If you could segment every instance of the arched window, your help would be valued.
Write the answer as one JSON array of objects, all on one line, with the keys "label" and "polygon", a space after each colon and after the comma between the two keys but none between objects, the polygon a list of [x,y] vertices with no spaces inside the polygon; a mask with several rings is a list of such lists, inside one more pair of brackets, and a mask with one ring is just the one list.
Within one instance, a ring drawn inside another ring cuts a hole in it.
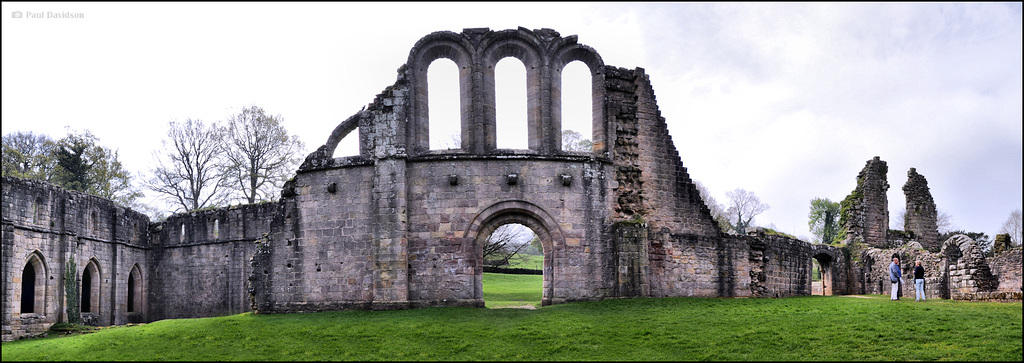
[{"label": "arched window", "polygon": [[446,58],[439,58],[431,63],[428,67],[427,76],[427,85],[429,144],[430,150],[443,150],[458,149],[462,148],[461,133],[461,126],[460,93],[459,84],[460,80],[459,69],[455,62]]},{"label": "arched window", "polygon": [[358,127],[340,140],[333,153],[332,157],[336,158],[341,157],[353,156],[360,155],[360,143],[359,128]]},{"label": "arched window", "polygon": [[566,151],[574,151],[581,152],[592,151],[593,141],[593,101],[592,78],[590,70],[582,61],[574,61],[567,64],[563,69],[561,75],[561,124],[562,141],[561,150]]},{"label": "arched window", "polygon": [[98,236],[99,234],[99,223],[97,213],[93,211],[90,216],[90,229],[92,233],[93,236]]},{"label": "arched window", "polygon": [[185,239],[185,226],[183,222],[181,225],[180,231],[179,240],[180,243],[184,243]]},{"label": "arched window", "polygon": [[219,219],[215,219],[214,223],[213,232],[213,237],[215,240],[219,238]]},{"label": "arched window", "polygon": [[529,149],[528,137],[527,108],[527,75],[525,67],[521,61],[513,57],[505,57],[495,65],[495,81],[496,147],[500,149]]}]

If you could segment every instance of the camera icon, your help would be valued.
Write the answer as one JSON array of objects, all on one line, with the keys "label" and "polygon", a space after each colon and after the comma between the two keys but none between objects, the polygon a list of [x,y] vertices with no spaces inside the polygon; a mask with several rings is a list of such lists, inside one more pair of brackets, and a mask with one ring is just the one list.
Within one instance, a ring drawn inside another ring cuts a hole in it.
[{"label": "camera icon", "polygon": [[14,11],[12,14],[12,18],[23,18],[23,13],[20,11]]}]

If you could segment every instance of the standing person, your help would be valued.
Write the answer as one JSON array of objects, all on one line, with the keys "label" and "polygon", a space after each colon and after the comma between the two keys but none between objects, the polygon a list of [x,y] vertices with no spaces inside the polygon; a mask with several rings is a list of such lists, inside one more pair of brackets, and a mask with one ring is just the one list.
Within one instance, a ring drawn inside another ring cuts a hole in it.
[{"label": "standing person", "polygon": [[891,301],[895,301],[899,300],[898,295],[899,285],[902,280],[902,273],[899,266],[899,258],[894,256],[893,259],[889,266],[889,272],[890,280],[892,284],[891,297]]},{"label": "standing person", "polygon": [[915,260],[914,278],[916,294],[916,301],[925,301],[924,283],[924,270],[922,266],[921,267],[922,261],[920,260]]}]

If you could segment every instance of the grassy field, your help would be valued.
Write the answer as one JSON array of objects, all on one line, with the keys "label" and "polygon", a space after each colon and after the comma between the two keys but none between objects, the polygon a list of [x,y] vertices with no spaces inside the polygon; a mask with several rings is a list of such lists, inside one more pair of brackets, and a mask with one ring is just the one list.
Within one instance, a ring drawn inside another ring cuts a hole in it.
[{"label": "grassy field", "polygon": [[[436,308],[395,311],[358,311],[270,315],[241,314],[215,318],[163,320],[144,325],[108,328],[93,333],[57,338],[33,339],[3,343],[2,360],[235,360],[239,361],[294,360],[761,360],[945,360],[1022,361],[1021,303],[985,303],[933,300],[921,304],[910,301],[890,302],[883,294],[864,297],[840,296],[812,296],[775,299],[681,298],[649,299],[622,299],[554,305],[533,309]],[[485,299],[489,303],[525,301],[527,295],[512,292],[502,298],[494,293],[515,282],[500,282],[505,276],[485,275]]]},{"label": "grassy field", "polygon": [[541,270],[543,267],[543,256],[533,255],[519,254],[509,261],[508,268],[520,268]]}]

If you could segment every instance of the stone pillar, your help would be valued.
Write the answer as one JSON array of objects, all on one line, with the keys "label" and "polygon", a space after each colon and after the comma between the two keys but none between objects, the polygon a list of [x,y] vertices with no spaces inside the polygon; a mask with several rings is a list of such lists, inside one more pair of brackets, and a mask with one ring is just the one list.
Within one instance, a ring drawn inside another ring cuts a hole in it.
[{"label": "stone pillar", "polygon": [[886,192],[889,187],[887,183],[887,164],[877,156],[870,160],[857,176],[857,185],[853,192],[842,201],[842,211],[841,220],[847,229],[847,242],[863,242],[870,246],[883,248],[887,245],[888,219],[887,197]]},{"label": "stone pillar", "polygon": [[904,224],[905,230],[914,234],[914,238],[926,249],[933,252],[938,252],[941,247],[937,227],[937,214],[936,207],[929,190],[926,179],[921,175],[917,173],[915,168],[910,168],[907,181],[903,188],[906,198],[906,210]]}]

